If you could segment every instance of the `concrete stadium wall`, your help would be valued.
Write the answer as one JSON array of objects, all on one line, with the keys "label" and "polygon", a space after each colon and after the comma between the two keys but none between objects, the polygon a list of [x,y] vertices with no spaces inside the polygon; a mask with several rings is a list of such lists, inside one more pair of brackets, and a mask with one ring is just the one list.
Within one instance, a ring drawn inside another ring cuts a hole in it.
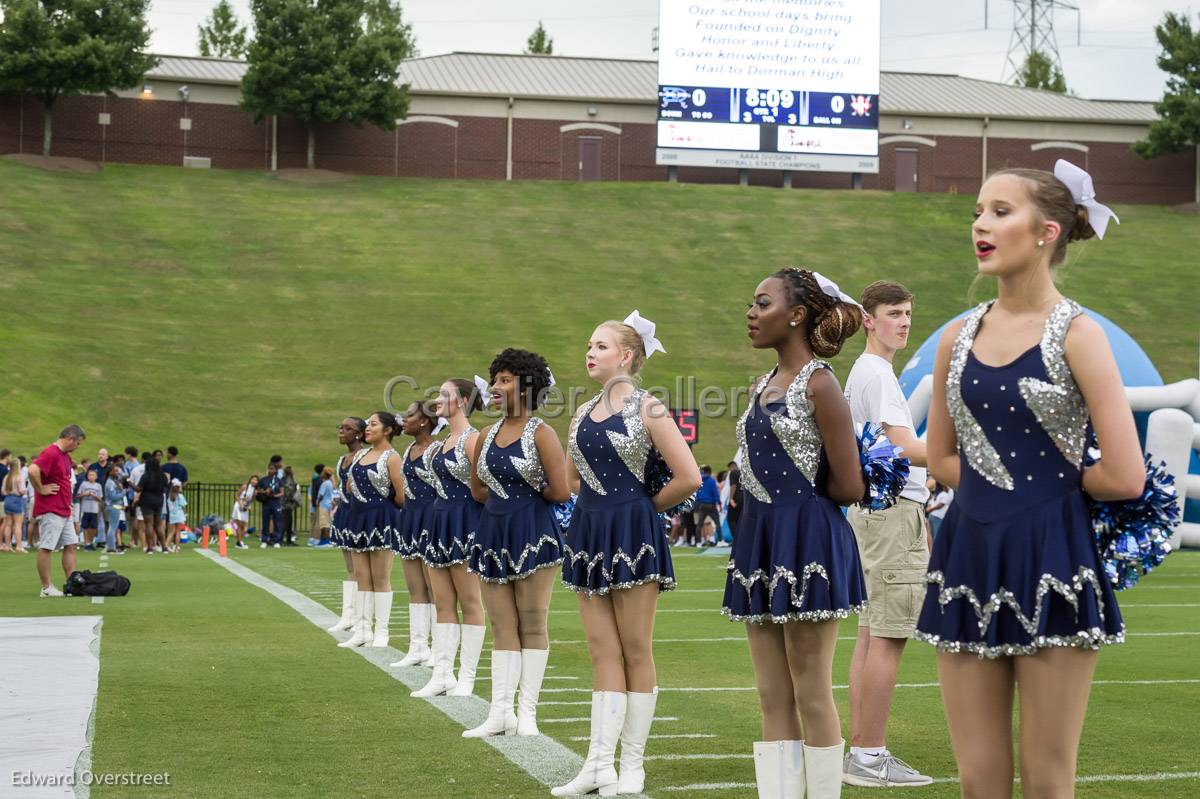
[{"label": "concrete stadium wall", "polygon": [[[409,120],[392,131],[339,123],[316,126],[317,165],[323,168],[365,175],[504,180],[508,171],[508,125],[512,126],[511,178],[521,180],[577,180],[580,137],[599,138],[601,180],[664,181],[668,170],[655,164],[653,106],[518,100],[510,110],[506,100],[490,98],[414,97]],[[1179,204],[1195,201],[1197,166],[1196,151],[1147,161],[1131,153],[1130,143],[1145,134],[1141,126],[995,121],[988,126],[986,170],[982,120],[903,118],[885,115],[881,120],[880,173],[862,177],[865,189],[895,190],[895,151],[900,147],[917,149],[917,189],[921,192],[975,194],[985,173],[1009,166],[1051,168],[1056,158],[1065,157],[1093,172],[1100,196],[1116,202]],[[185,107],[176,97],[177,84],[156,82],[152,99],[131,91],[112,96],[81,96],[61,99],[55,109],[53,154],[124,163],[180,165],[185,155],[210,157],[214,168],[263,169],[270,168],[271,120],[258,123],[231,102],[232,92],[195,91],[185,109],[192,128],[181,130]],[[42,110],[36,100],[0,93],[0,152],[41,152]],[[278,167],[304,167],[307,142],[305,126],[295,119],[280,118],[276,134]],[[796,188],[850,188],[849,174],[796,172],[791,183]],[[737,183],[737,170],[683,167],[677,173],[681,182]],[[783,186],[785,176],[779,171],[751,170],[748,181],[755,186]],[[101,112],[111,115],[108,127],[98,124]],[[195,102],[197,95],[215,102]]]}]

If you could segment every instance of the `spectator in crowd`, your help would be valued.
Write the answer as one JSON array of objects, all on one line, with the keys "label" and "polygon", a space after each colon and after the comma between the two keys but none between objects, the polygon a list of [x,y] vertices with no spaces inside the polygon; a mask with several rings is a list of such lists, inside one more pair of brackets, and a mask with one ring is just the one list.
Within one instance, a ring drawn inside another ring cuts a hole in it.
[{"label": "spectator in crowd", "polygon": [[152,546],[153,533],[147,536],[142,510],[136,501],[137,487],[145,471],[145,464],[151,453],[142,453],[139,460],[136,448],[130,447],[126,451],[132,450],[134,454],[128,478],[127,505],[133,512],[132,525],[132,545],[144,549]]},{"label": "spectator in crowd", "polygon": [[328,548],[333,546],[330,538],[334,491],[333,484],[333,470],[318,464],[321,468],[320,483],[314,494],[316,502],[316,527],[319,537],[315,547]]},{"label": "spectator in crowd", "polygon": [[77,538],[71,516],[72,473],[70,453],[80,447],[86,436],[81,427],[72,423],[64,428],[55,442],[44,449],[29,467],[29,478],[36,495],[34,514],[38,524],[38,545],[37,568],[41,584],[41,597],[63,596],[61,592],[51,584],[50,572],[52,553],[61,548],[64,577],[68,576],[75,570]]},{"label": "spectator in crowd", "polygon": [[26,456],[20,454],[18,458],[22,479],[25,486],[25,509],[24,520],[26,548],[31,549],[36,549],[38,540],[37,525],[33,516],[33,509],[35,502],[35,492],[29,477],[29,468],[30,464]]},{"label": "spectator in crowd", "polygon": [[108,477],[104,484],[104,492],[105,506],[107,518],[106,551],[111,554],[124,554],[124,549],[121,545],[121,533],[125,526],[125,509],[126,505],[125,482],[123,467],[119,460],[122,456],[117,456],[117,461],[109,471]]},{"label": "spectator in crowd", "polygon": [[3,516],[0,520],[0,551],[25,552],[22,535],[26,508],[25,509],[26,492],[22,464],[14,463],[14,459],[9,450],[3,448],[0,452],[0,494],[3,502]]},{"label": "spectator in crowd", "polygon": [[172,478],[169,483],[170,489],[168,500],[168,517],[169,529],[166,544],[167,551],[178,552],[179,548],[180,533],[184,529],[187,519],[186,513],[187,501],[182,491],[183,485],[178,479]]},{"label": "spectator in crowd", "polygon": [[282,490],[283,504],[282,516],[283,526],[283,541],[285,546],[295,546],[295,521],[302,505],[302,501],[300,488],[295,478],[292,466],[286,465],[283,470]]},{"label": "spectator in crowd", "polygon": [[240,486],[231,514],[235,532],[236,546],[239,550],[248,548],[244,541],[247,531],[250,513],[251,503],[255,500],[259,479],[257,475],[251,475],[245,483]]},{"label": "spectator in crowd", "polygon": [[282,477],[282,455],[273,455],[264,474],[259,480],[255,495],[262,507],[262,528],[259,533],[260,549],[273,545],[275,549],[280,547],[282,538],[282,500],[283,496]]},{"label": "spectator in crowd", "polygon": [[743,503],[743,491],[741,483],[740,469],[736,461],[730,461],[727,480],[729,499],[727,509],[727,521],[731,537],[736,536]]},{"label": "spectator in crowd", "polygon": [[323,479],[324,464],[318,463],[314,467],[312,476],[310,480],[309,497],[309,509],[311,521],[311,526],[308,546],[319,546],[320,536],[318,505],[318,495]]},{"label": "spectator in crowd", "polygon": [[99,519],[103,490],[98,481],[96,468],[92,467],[87,470],[84,480],[79,487],[78,494],[81,511],[81,526],[84,538],[84,549],[90,551],[94,549],[94,542],[99,526]]},{"label": "spectator in crowd", "polygon": [[179,450],[173,444],[167,448],[166,454],[167,456],[167,462],[162,464],[162,470],[170,479],[179,481],[181,486],[181,491],[187,488],[188,480],[188,472],[185,466],[179,462],[178,458],[179,454]]},{"label": "spectator in crowd", "polygon": [[717,481],[720,493],[719,509],[720,523],[716,537],[716,546],[728,546],[729,542],[728,527],[728,512],[730,493],[729,471],[723,470],[717,474]]},{"label": "spectator in crowd", "polygon": [[954,490],[930,478],[927,482],[931,495],[926,507],[927,515],[930,526],[931,540],[936,537],[941,523],[954,497]]},{"label": "spectator in crowd", "polygon": [[135,496],[135,504],[141,512],[145,545],[145,553],[164,552],[165,536],[161,531],[162,514],[167,490],[167,479],[157,459],[150,453],[143,453],[143,471],[137,483],[137,492]]},{"label": "spectator in crowd", "polygon": [[86,478],[86,473],[90,465],[90,460],[83,458],[73,470],[71,491],[72,497],[72,516],[77,538],[81,533],[81,517],[82,513],[79,492],[82,485]]},{"label": "spectator in crowd", "polygon": [[695,522],[701,542],[705,545],[715,545],[715,538],[720,525],[719,505],[720,501],[720,490],[716,480],[713,476],[711,466],[705,464],[700,467],[701,475],[701,485],[696,495]]},{"label": "spectator in crowd", "polygon": [[[103,487],[107,480],[109,472],[113,466],[112,461],[106,448],[99,448],[97,455],[97,461],[90,466],[96,473],[96,482],[101,488],[101,493],[103,496]],[[107,516],[102,496],[97,520],[97,534],[92,542],[97,546],[101,543],[106,541],[106,526]]]}]

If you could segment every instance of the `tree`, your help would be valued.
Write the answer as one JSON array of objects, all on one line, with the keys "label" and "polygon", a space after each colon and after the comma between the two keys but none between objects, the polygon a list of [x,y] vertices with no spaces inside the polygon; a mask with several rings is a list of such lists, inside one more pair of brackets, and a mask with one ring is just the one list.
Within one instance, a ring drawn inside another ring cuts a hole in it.
[{"label": "tree", "polygon": [[158,61],[145,53],[151,35],[145,17],[149,0],[0,0],[0,84],[14,90],[31,94],[41,101],[44,111],[43,156],[49,156],[51,152],[53,109],[59,97],[88,93],[97,93],[135,86]]},{"label": "tree", "polygon": [[240,59],[245,57],[247,50],[247,31],[245,27],[238,24],[238,20],[229,0],[219,0],[212,13],[198,29],[199,35],[199,49],[202,56]]},{"label": "tree", "polygon": [[408,106],[407,87],[396,85],[401,61],[416,54],[411,27],[402,21],[400,8],[389,0],[252,0],[256,36],[248,51],[249,68],[242,81],[242,107],[258,121],[273,114],[293,115],[305,121],[308,133],[307,167],[315,168],[315,124],[343,120],[359,126],[368,122],[392,131],[398,118],[406,117]]},{"label": "tree", "polygon": [[1157,66],[1169,75],[1163,98],[1153,106],[1159,118],[1151,124],[1146,140],[1135,143],[1133,150],[1145,159],[1180,152],[1192,146],[1200,145],[1200,31],[1193,31],[1190,21],[1186,16],[1168,12],[1162,22],[1154,29],[1162,51],[1157,58]]},{"label": "tree", "polygon": [[1049,57],[1037,50],[1030,53],[1016,78],[1016,85],[1047,90],[1064,94],[1068,92],[1062,71]]},{"label": "tree", "polygon": [[553,54],[553,39],[549,37],[541,21],[539,20],[537,27],[527,40],[526,48],[524,52],[527,54],[544,54],[548,55]]}]

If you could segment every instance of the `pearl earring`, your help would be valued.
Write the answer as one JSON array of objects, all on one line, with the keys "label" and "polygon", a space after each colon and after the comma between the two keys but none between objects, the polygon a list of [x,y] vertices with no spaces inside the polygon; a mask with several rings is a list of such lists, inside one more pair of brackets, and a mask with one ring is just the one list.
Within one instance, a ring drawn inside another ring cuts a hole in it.
[{"label": "pearl earring", "polygon": [[1037,245],[1039,247],[1043,247],[1045,243],[1044,240],[1038,240]]},{"label": "pearl earring", "polygon": [[792,321],[788,323],[792,327],[796,327],[797,325],[798,324],[794,321]]}]

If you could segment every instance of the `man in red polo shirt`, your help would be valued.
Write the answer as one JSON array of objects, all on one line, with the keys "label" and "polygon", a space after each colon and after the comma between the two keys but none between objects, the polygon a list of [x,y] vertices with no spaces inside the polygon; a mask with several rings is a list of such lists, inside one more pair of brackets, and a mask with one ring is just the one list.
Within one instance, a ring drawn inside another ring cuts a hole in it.
[{"label": "man in red polo shirt", "polygon": [[80,426],[72,424],[63,429],[57,441],[44,449],[29,466],[29,480],[35,492],[33,516],[37,521],[39,530],[37,568],[42,587],[40,597],[59,596],[64,595],[51,584],[51,554],[61,547],[63,551],[62,562],[64,573],[67,577],[75,570],[77,538],[72,517],[72,483],[73,471],[70,453],[79,447],[86,437]]}]

